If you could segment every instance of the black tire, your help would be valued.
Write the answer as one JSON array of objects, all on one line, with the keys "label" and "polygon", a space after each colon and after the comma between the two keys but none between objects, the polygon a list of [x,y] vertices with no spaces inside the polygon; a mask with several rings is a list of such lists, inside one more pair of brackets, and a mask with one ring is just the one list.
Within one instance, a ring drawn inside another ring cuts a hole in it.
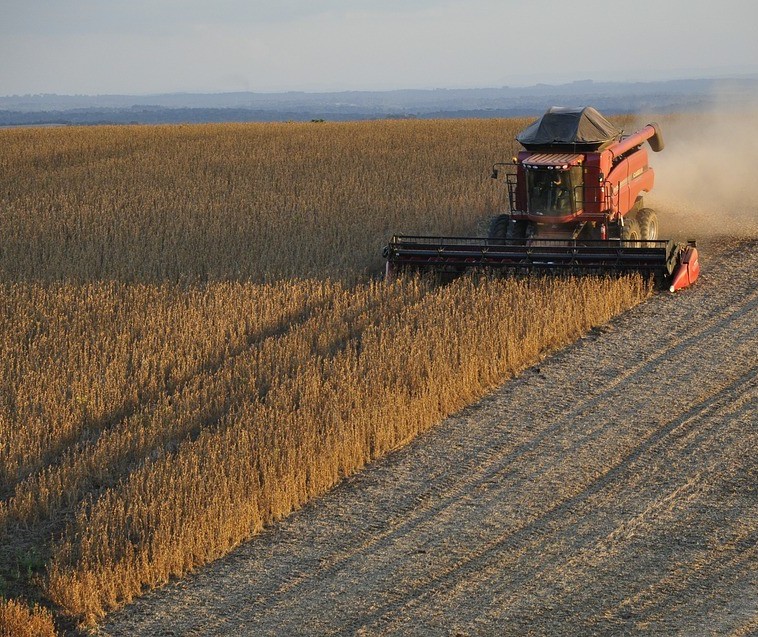
[{"label": "black tire", "polygon": [[488,238],[492,243],[499,244],[503,244],[507,238],[508,227],[510,220],[510,215],[502,214],[495,217],[493,217],[490,223],[488,234]]},{"label": "black tire", "polygon": [[621,239],[624,241],[634,242],[634,245],[638,244],[641,238],[640,227],[638,221],[635,219],[624,218],[624,225],[621,230]]},{"label": "black tire", "polygon": [[648,208],[644,208],[637,214],[637,220],[640,232],[640,239],[644,241],[650,241],[657,240],[658,236],[658,225],[657,216],[654,210]]}]

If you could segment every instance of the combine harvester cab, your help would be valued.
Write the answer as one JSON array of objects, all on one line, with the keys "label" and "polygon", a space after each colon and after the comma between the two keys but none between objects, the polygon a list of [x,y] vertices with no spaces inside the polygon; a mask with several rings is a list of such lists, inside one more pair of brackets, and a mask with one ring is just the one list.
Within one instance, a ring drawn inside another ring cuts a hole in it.
[{"label": "combine harvester cab", "polygon": [[576,109],[553,107],[515,138],[524,148],[513,161],[511,172],[502,170],[507,164],[494,164],[492,177],[497,179],[504,172],[510,211],[493,218],[487,237],[442,237],[394,236],[384,251],[389,276],[399,269],[460,273],[473,268],[518,272],[547,271],[574,273],[638,272],[654,276],[659,286],[675,291],[693,283],[700,273],[696,243],[680,244],[658,238],[658,221],[655,211],[644,207],[643,198],[654,186],[654,171],[649,165],[645,142],[657,153],[665,147],[659,127],[651,124],[626,137],[592,107]]}]

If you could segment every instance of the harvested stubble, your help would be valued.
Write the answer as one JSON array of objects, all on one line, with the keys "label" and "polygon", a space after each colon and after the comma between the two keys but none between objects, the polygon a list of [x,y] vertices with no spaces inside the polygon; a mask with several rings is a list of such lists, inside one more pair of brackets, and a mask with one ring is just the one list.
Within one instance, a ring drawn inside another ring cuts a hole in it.
[{"label": "harvested stubble", "polygon": [[[487,164],[512,152],[502,145],[523,122],[385,122],[337,125],[209,126],[3,132],[0,161],[11,177],[0,211],[5,237],[1,246],[0,375],[0,575],[9,574],[18,557],[36,550],[43,558],[43,594],[70,616],[91,621],[152,586],[216,557],[384,453],[399,446],[540,356],[643,299],[649,289],[639,278],[531,281],[460,280],[442,289],[418,280],[366,284],[365,273],[379,268],[378,249],[391,230],[471,233],[502,196],[487,180]],[[12,585],[38,596],[34,578]],[[291,274],[323,276],[323,280],[289,278]]]}]

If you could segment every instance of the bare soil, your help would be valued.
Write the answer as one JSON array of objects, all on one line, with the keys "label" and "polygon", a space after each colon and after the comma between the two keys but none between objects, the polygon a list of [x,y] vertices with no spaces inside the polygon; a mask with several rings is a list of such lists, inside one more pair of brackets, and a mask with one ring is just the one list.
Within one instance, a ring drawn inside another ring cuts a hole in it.
[{"label": "bare soil", "polygon": [[413,442],[198,573],[153,592],[108,617],[100,632],[105,635],[622,635],[626,634],[745,635],[758,633],[758,335],[758,241],[714,239],[701,246],[703,271],[697,286],[676,295],[663,293],[545,360]]}]

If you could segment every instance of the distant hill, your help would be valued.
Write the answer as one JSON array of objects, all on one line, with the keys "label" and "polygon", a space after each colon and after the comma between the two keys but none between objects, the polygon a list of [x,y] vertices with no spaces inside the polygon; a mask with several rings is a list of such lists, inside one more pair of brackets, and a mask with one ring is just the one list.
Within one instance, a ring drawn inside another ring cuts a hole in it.
[{"label": "distant hill", "polygon": [[161,123],[340,120],[399,118],[501,117],[538,115],[552,105],[592,105],[607,114],[646,112],[666,112],[709,109],[716,104],[747,104],[758,99],[758,75],[733,79],[699,79],[628,83],[581,81],[558,85],[539,84],[527,87],[379,91],[256,93],[248,92],[205,94],[182,93],[135,96],[124,95],[74,96],[48,94],[0,97],[0,125],[100,124]]}]

